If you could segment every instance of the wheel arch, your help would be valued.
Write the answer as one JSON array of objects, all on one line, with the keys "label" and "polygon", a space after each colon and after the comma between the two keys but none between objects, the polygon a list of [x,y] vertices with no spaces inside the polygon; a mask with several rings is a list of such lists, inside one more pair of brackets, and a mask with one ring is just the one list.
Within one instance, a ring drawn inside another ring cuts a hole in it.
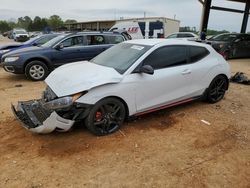
[{"label": "wheel arch", "polygon": [[227,86],[226,90],[230,89],[229,88],[229,77],[228,79],[227,75],[224,74],[220,74],[216,76],[215,75],[214,79],[219,76],[223,76],[226,80],[227,82]]},{"label": "wheel arch", "polygon": [[125,108],[126,114],[126,118],[129,117],[129,109],[127,104],[125,100],[120,97],[113,95],[109,96],[107,96],[103,98],[98,101],[96,102],[98,102],[105,99],[112,98],[118,99],[118,100],[122,102]]},{"label": "wheel arch", "polygon": [[32,57],[34,58],[30,58],[26,60],[23,67],[23,71],[25,72],[25,69],[28,64],[33,61],[37,61],[35,60],[43,62],[48,68],[51,72],[50,62],[49,64],[49,62],[46,58],[42,57]]}]

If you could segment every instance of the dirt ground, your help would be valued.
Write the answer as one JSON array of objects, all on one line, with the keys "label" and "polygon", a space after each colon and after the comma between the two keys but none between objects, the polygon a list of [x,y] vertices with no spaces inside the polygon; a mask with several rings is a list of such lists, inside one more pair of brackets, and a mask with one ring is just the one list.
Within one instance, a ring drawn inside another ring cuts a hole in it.
[{"label": "dirt ground", "polygon": [[[105,137],[97,137],[91,134],[84,128],[77,128],[67,133],[54,133],[47,135],[41,135],[33,134],[21,127],[19,123],[15,120],[10,110],[10,104],[15,103],[19,100],[25,100],[39,98],[45,87],[45,83],[28,81],[24,76],[10,74],[0,69],[0,96],[1,100],[0,111],[0,187],[22,187],[26,188],[71,187],[177,187],[250,187],[250,118],[249,114],[250,108],[250,87],[231,83],[229,91],[221,102],[212,105],[202,102],[196,102],[164,110],[143,116],[136,120],[127,122],[119,132]],[[250,77],[250,59],[243,59],[239,60],[231,60],[232,72],[243,71]],[[204,124],[201,120],[209,121],[211,125]]]}]

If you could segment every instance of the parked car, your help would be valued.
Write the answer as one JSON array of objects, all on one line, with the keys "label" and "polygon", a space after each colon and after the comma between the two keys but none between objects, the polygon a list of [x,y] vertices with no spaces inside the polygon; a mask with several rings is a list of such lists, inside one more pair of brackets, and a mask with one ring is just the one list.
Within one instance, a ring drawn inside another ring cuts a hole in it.
[{"label": "parked car", "polygon": [[126,39],[123,35],[115,33],[108,32],[104,33],[100,32],[84,32],[80,33],[68,34],[63,34],[56,37],[48,42],[44,44],[39,47],[30,47],[14,51],[2,56],[2,64],[5,70],[12,73],[19,74],[26,74],[26,76],[32,80],[36,81],[40,80],[44,80],[52,70],[61,65],[77,61],[87,60],[91,59],[97,55],[110,47],[115,44],[125,41]]},{"label": "parked car", "polygon": [[221,100],[224,96],[229,84],[230,72],[229,64],[210,45],[187,41],[188,40],[160,39],[145,39],[143,40],[133,40],[120,43],[100,54],[92,60],[83,62],[78,62],[62,66],[51,73],[46,80],[47,88],[44,93],[42,99],[23,102],[19,102],[17,107],[11,106],[15,115],[23,124],[23,126],[33,132],[42,133],[48,133],[55,130],[66,131],[70,129],[75,122],[83,122],[91,132],[97,135],[104,135],[112,133],[118,130],[127,116],[137,116],[158,110],[188,102],[202,98],[211,103],[215,103]]},{"label": "parked car", "polygon": [[28,40],[29,40],[29,36],[28,32],[24,29],[13,29],[12,34],[12,39],[14,39],[14,41],[20,42],[24,42]]},{"label": "parked car", "polygon": [[168,38],[166,39],[175,38],[199,38],[199,36],[191,32],[176,32],[178,33],[173,33],[165,38]]},{"label": "parked car", "polygon": [[209,39],[208,41],[216,50],[217,51],[226,59],[233,58],[249,58],[250,56],[250,34],[230,33],[226,33],[228,34],[223,34],[217,35]]},{"label": "parked car", "polygon": [[2,35],[4,36],[2,37],[7,37],[8,36],[8,32],[4,32]]},{"label": "parked car", "polygon": [[41,35],[33,38],[23,43],[16,43],[4,45],[0,46],[0,60],[2,56],[7,53],[15,50],[29,47],[34,46],[40,46],[59,35],[60,34],[47,34],[45,35]]}]

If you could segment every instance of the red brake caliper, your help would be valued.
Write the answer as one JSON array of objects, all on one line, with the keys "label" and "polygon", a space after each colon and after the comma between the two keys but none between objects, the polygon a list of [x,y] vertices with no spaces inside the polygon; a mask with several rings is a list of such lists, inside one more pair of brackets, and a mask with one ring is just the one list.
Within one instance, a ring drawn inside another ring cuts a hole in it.
[{"label": "red brake caliper", "polygon": [[96,112],[95,116],[96,120],[96,121],[100,121],[102,118],[102,113],[100,112]]}]

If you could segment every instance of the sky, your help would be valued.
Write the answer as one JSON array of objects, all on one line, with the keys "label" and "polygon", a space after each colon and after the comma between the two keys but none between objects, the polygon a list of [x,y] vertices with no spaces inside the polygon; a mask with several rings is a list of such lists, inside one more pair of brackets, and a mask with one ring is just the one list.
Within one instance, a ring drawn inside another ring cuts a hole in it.
[{"label": "sky", "polygon": [[[0,20],[15,20],[19,17],[28,15],[33,18],[36,16],[45,17],[55,14],[62,16],[63,20],[70,19],[76,19],[77,21],[100,20],[125,18],[142,17],[144,16],[144,12],[146,12],[146,16],[162,16],[171,18],[175,18],[181,21],[181,26],[189,26],[199,28],[201,17],[202,7],[198,0],[89,0],[23,0],[0,0]],[[211,11],[208,28],[210,29],[223,30],[227,30],[236,32],[240,31],[243,15],[236,13],[230,13],[212,10]],[[244,4],[232,2],[225,0],[213,0],[213,6],[221,6],[231,8],[244,10]],[[247,31],[250,31],[250,21],[248,21],[248,26]]]}]

